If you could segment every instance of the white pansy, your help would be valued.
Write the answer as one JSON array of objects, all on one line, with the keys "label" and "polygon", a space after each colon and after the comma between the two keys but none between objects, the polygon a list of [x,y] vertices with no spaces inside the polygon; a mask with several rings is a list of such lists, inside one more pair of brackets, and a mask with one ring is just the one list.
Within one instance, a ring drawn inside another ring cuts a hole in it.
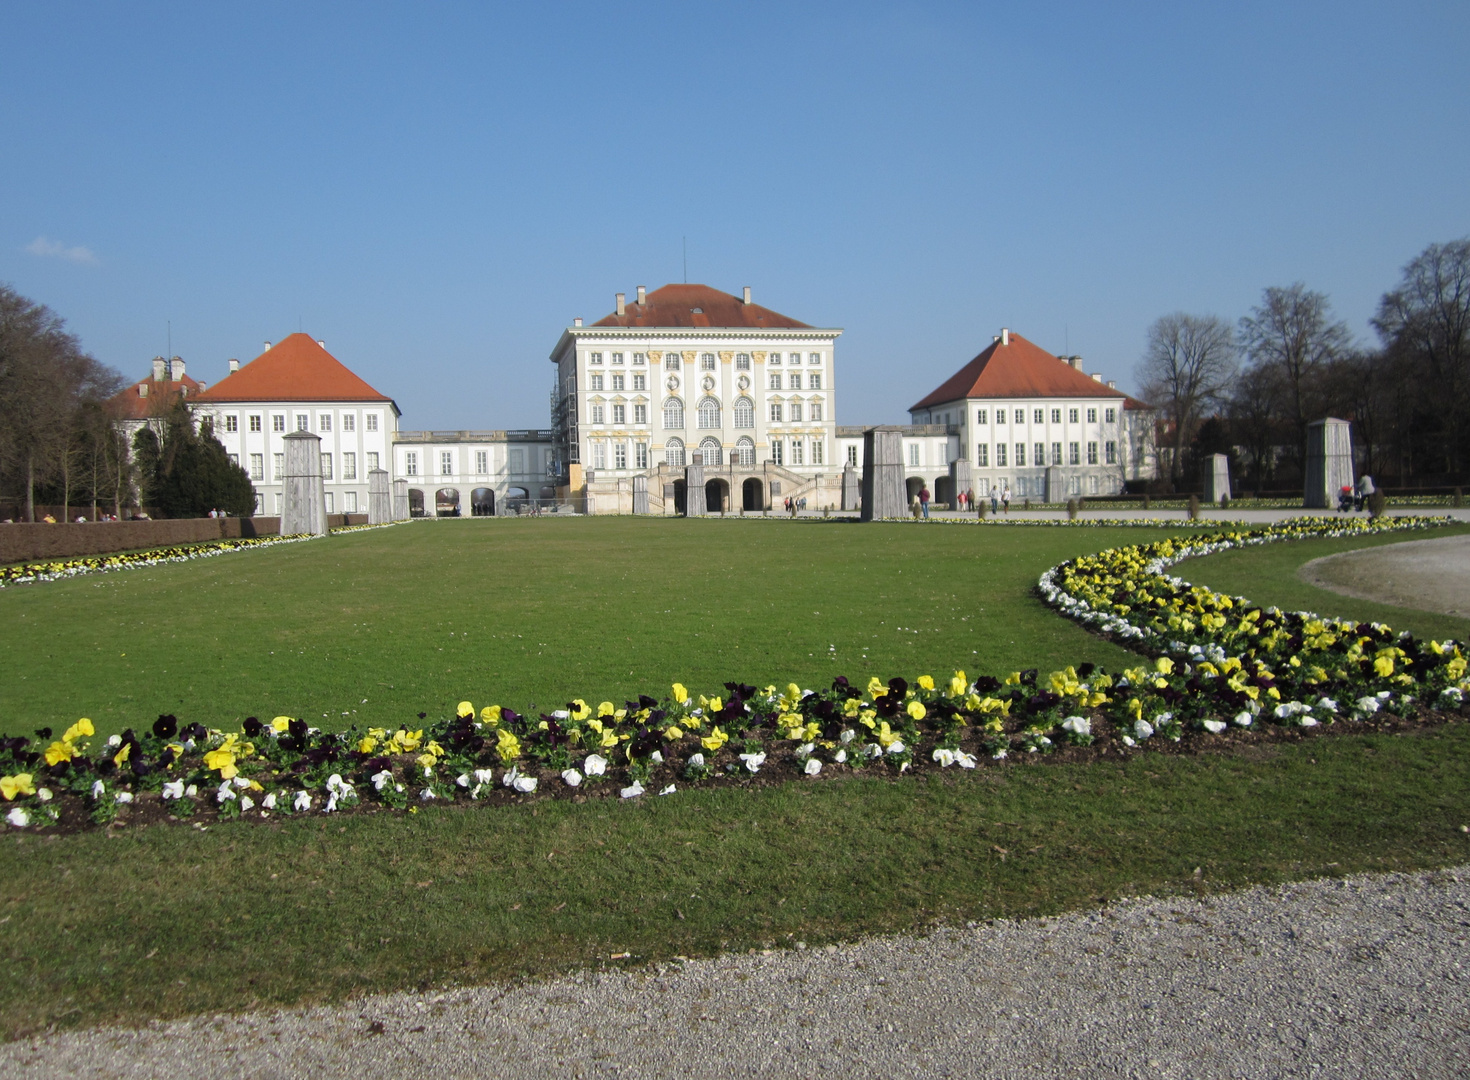
[{"label": "white pansy", "polygon": [[568,768],[561,773],[561,776],[567,786],[574,787],[579,787],[583,780],[583,774],[574,768]]},{"label": "white pansy", "polygon": [[932,759],[942,768],[946,768],[954,764],[956,759],[954,750],[940,747],[934,750],[932,754]]},{"label": "white pansy", "polygon": [[[419,797],[421,801],[428,802],[437,798],[436,793],[428,786],[421,790]],[[329,805],[329,809],[334,809],[335,795]]]},{"label": "white pansy", "polygon": [[192,799],[197,797],[198,793],[197,785],[191,784],[186,787],[184,795]]},{"label": "white pansy", "polygon": [[822,766],[822,762],[813,756],[808,758],[804,767],[805,774],[809,776],[814,776],[820,773]]},{"label": "white pansy", "polygon": [[51,801],[53,794],[49,788],[42,787],[37,790],[36,794],[37,800],[43,803]]},{"label": "white pansy", "polygon": [[237,775],[232,781],[236,788],[240,790],[248,790],[251,786],[251,781],[246,777]]},{"label": "white pansy", "polygon": [[904,753],[907,749],[906,745],[900,740],[895,739],[887,748],[887,753],[891,755],[898,755]]},{"label": "white pansy", "polygon": [[481,785],[493,783],[494,776],[493,769],[476,769],[473,774],[477,785]]},{"label": "white pansy", "polygon": [[559,710],[554,710],[551,714],[552,718],[559,721],[568,719],[570,715],[569,711],[565,709],[561,709]]},{"label": "white pansy", "polygon": [[1145,741],[1155,733],[1155,728],[1146,719],[1138,718],[1133,727],[1133,734],[1135,739],[1140,742]]},{"label": "white pansy", "polygon": [[393,781],[393,776],[390,770],[384,769],[372,775],[370,779],[374,787],[378,792],[382,792],[386,786]]},{"label": "white pansy", "polygon": [[1456,687],[1447,687],[1441,691],[1440,697],[1443,702],[1453,707],[1457,707],[1462,704],[1464,695],[1462,691]]},{"label": "white pansy", "polygon": [[856,736],[855,730],[849,728],[842,731],[839,736],[839,741],[845,746],[851,743]]},{"label": "white pansy", "polygon": [[1322,695],[1317,701],[1316,706],[1326,711],[1333,712],[1339,711],[1339,703],[1335,700]]},{"label": "white pansy", "polygon": [[133,793],[129,791],[118,792],[115,796],[116,802],[123,804],[133,803],[134,799]]},{"label": "white pansy", "polygon": [[753,753],[743,753],[738,755],[748,771],[752,774],[757,773],[766,760],[766,754],[762,751]]},{"label": "white pansy", "polygon": [[815,749],[815,744],[808,742],[797,747],[795,751],[795,755],[798,759],[805,758],[811,755]]},{"label": "white pansy", "polygon": [[1131,736],[1124,734],[1126,735],[1121,736],[1121,740],[1127,747],[1133,747],[1137,745],[1136,741]]},{"label": "white pansy", "polygon": [[248,795],[243,795],[240,799],[240,807],[242,811],[246,811],[254,807],[255,803],[253,798]]},{"label": "white pansy", "polygon": [[182,798],[184,794],[184,784],[182,780],[177,780],[170,782],[166,782],[163,786],[161,793],[161,798],[165,800],[176,800]]},{"label": "white pansy", "polygon": [[293,807],[296,812],[305,812],[310,810],[312,805],[312,798],[309,792],[301,789],[296,795],[293,801]]},{"label": "white pansy", "polygon": [[955,763],[965,769],[973,769],[977,767],[977,760],[975,756],[961,750],[955,750]]},{"label": "white pansy", "polygon": [[621,798],[626,799],[636,798],[644,794],[645,790],[640,781],[634,780],[632,784],[621,789],[620,794]]},{"label": "white pansy", "polygon": [[101,779],[94,781],[91,787],[91,797],[98,800],[105,792],[105,784]]},{"label": "white pansy", "polygon": [[1380,705],[1378,699],[1372,696],[1363,696],[1355,704],[1355,710],[1359,713],[1365,715],[1373,714],[1379,711]]},{"label": "white pansy", "polygon": [[584,762],[582,771],[588,776],[600,776],[605,774],[608,762],[606,758],[594,753],[588,755]]},{"label": "white pansy", "polygon": [[1249,727],[1253,722],[1253,715],[1248,711],[1241,711],[1233,717],[1233,721],[1237,726],[1244,727]]},{"label": "white pansy", "polygon": [[262,801],[262,805],[264,809],[271,810],[275,809],[277,801],[277,794],[273,792],[266,794]]},{"label": "white pansy", "polygon": [[847,750],[844,748],[839,748],[834,755],[834,761],[839,764],[842,764],[846,762],[848,758]]},{"label": "white pansy", "polygon": [[237,799],[237,796],[233,786],[227,782],[223,782],[219,787],[216,793],[216,800],[219,804],[223,804],[228,801]]},{"label": "white pansy", "polygon": [[470,778],[468,773],[462,773],[457,777],[455,782],[457,786],[467,789],[470,787]]},{"label": "white pansy", "polygon": [[523,775],[516,778],[513,784],[514,790],[521,793],[531,793],[535,791],[538,785],[538,778]]},{"label": "white pansy", "polygon": [[516,780],[520,778],[519,768],[514,766],[506,771],[502,777],[502,781],[503,785],[509,788],[515,784]]},{"label": "white pansy", "polygon": [[1212,734],[1219,734],[1227,729],[1227,723],[1218,720],[1210,719],[1203,721],[1203,727]]},{"label": "white pansy", "polygon": [[654,750],[650,756],[650,760],[655,764],[663,764],[664,760],[664,757],[661,750]]},{"label": "white pansy", "polygon": [[119,735],[114,734],[107,739],[107,746],[110,748],[116,748],[120,746],[122,741]]},{"label": "white pansy", "polygon": [[704,754],[700,752],[695,752],[689,757],[687,762],[688,766],[696,769],[701,769],[705,767],[706,761]]},{"label": "white pansy", "polygon": [[658,793],[660,796],[664,796],[676,793],[676,785],[671,783],[662,788]]},{"label": "white pansy", "polygon": [[22,807],[15,807],[9,811],[6,817],[7,822],[12,826],[21,828],[26,827],[31,823],[31,818],[28,812]]},{"label": "white pansy", "polygon": [[1079,736],[1087,736],[1091,734],[1090,719],[1080,716],[1071,716],[1062,721],[1061,726],[1064,730]]}]

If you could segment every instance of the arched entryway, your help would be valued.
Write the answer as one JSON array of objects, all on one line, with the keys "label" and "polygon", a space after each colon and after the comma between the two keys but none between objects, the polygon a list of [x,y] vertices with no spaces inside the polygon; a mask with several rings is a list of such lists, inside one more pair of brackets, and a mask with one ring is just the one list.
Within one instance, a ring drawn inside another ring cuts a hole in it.
[{"label": "arched entryway", "polygon": [[910,477],[906,479],[906,500],[911,505],[918,496],[921,489],[925,486],[925,480],[921,477]]},{"label": "arched entryway", "polygon": [[504,503],[504,512],[511,514],[518,514],[525,507],[529,499],[529,493],[526,488],[519,486],[511,486],[506,491]]},{"label": "arched entryway", "polygon": [[674,504],[675,512],[681,515],[685,514],[687,509],[686,494],[686,483],[683,479],[674,480]]},{"label": "arched entryway", "polygon": [[954,504],[954,497],[953,484],[949,476],[942,476],[936,479],[933,490],[935,502],[945,504],[953,508]]},{"label": "arched entryway", "polygon": [[742,508],[747,511],[762,511],[766,509],[764,484],[762,480],[753,477],[745,480],[742,485]]},{"label": "arched entryway", "polygon": [[495,512],[495,494],[493,489],[482,487],[473,489],[471,496],[471,508],[472,516],[493,516]]},{"label": "arched entryway", "polygon": [[459,491],[454,488],[441,488],[435,492],[435,516],[460,516]]},{"label": "arched entryway", "polygon": [[730,509],[729,502],[729,485],[724,479],[715,478],[707,481],[705,485],[706,509],[708,513],[725,513]]},{"label": "arched entryway", "polygon": [[408,493],[409,511],[411,517],[425,517],[425,499],[423,490],[418,489],[409,489]]}]

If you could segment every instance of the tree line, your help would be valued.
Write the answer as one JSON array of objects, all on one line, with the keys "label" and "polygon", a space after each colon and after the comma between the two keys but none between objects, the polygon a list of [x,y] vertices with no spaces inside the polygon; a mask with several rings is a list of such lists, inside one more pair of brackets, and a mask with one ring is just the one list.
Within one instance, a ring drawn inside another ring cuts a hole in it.
[{"label": "tree line", "polygon": [[1154,322],[1135,373],[1141,395],[1158,409],[1157,445],[1162,483],[1192,487],[1205,454],[1228,453],[1240,484],[1250,490],[1292,488],[1302,481],[1309,424],[1330,415],[1350,420],[1360,469],[1397,484],[1450,485],[1464,482],[1470,461],[1470,424],[1463,422],[1470,399],[1470,238],[1428,247],[1404,267],[1399,285],[1382,296],[1372,323],[1378,341],[1361,343],[1332,312],[1329,297],[1300,283],[1264,289],[1260,302],[1234,324],[1216,315],[1173,313]]},{"label": "tree line", "polygon": [[104,511],[120,517],[140,507],[170,517],[201,516],[216,508],[247,517],[254,509],[253,491],[246,473],[232,461],[206,424],[197,429],[181,398],[157,394],[152,415],[130,444],[114,397],[127,382],[117,371],[90,356],[57,313],[0,283],[0,501],[18,505],[22,520],[35,521],[37,505],[60,505],[68,515],[71,508],[90,508],[93,521]]}]

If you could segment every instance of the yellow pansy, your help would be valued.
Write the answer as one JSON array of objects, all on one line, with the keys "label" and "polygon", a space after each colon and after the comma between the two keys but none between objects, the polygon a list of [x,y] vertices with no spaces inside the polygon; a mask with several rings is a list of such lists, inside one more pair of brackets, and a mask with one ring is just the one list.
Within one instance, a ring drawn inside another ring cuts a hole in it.
[{"label": "yellow pansy", "polygon": [[570,716],[573,720],[581,721],[587,719],[591,711],[588,705],[582,699],[578,698],[573,700],[571,709],[569,710]]},{"label": "yellow pansy", "polygon": [[204,763],[206,768],[218,771],[222,779],[231,779],[237,775],[236,756],[232,749],[221,748],[209,752],[204,755]]},{"label": "yellow pansy", "polygon": [[1381,653],[1373,661],[1374,670],[1379,676],[1386,677],[1393,674],[1394,670],[1394,658],[1390,655],[1385,655]]},{"label": "yellow pansy", "polygon": [[870,697],[876,698],[886,695],[888,691],[886,684],[882,683],[876,676],[871,676],[867,688],[867,692]]},{"label": "yellow pansy", "polygon": [[418,749],[422,743],[423,735],[423,729],[412,732],[400,727],[392,736],[392,743],[395,753],[409,753]]},{"label": "yellow pansy", "polygon": [[603,732],[600,746],[605,748],[616,746],[619,740],[617,732],[613,728],[609,728]]},{"label": "yellow pansy", "polygon": [[612,716],[615,711],[615,707],[613,703],[609,701],[604,701],[598,705],[597,716],[599,717]]},{"label": "yellow pansy", "polygon": [[18,795],[35,795],[35,789],[31,773],[21,773],[11,776],[0,777],[0,793],[7,801],[12,800]]},{"label": "yellow pansy", "polygon": [[89,718],[81,718],[63,733],[62,741],[71,743],[82,737],[90,737],[95,735],[95,729]]},{"label": "yellow pansy", "polygon": [[604,729],[604,724],[600,718],[590,718],[587,723],[588,728],[596,733],[601,734]]},{"label": "yellow pansy", "polygon": [[119,749],[113,757],[114,765],[120,767],[129,759],[131,750],[132,743],[123,743]]},{"label": "yellow pansy", "polygon": [[502,761],[508,762],[519,758],[521,751],[520,741],[515,734],[506,729],[499,729],[498,734],[498,740],[496,750]]},{"label": "yellow pansy", "polygon": [[288,731],[290,722],[292,718],[285,716],[278,716],[271,721],[271,727],[274,732],[281,733]]},{"label": "yellow pansy", "polygon": [[458,718],[465,719],[473,718],[475,714],[475,710],[471,702],[466,700],[459,703],[457,707],[456,714]]},{"label": "yellow pansy", "polygon": [[373,735],[369,734],[364,736],[358,743],[358,751],[363,754],[370,754],[375,750],[378,744],[378,740]]},{"label": "yellow pansy", "polygon": [[906,710],[908,715],[913,719],[917,721],[923,719],[926,714],[926,710],[924,706],[921,702],[914,700],[909,703]]},{"label": "yellow pansy", "polygon": [[674,700],[681,705],[685,704],[689,699],[689,695],[687,690],[682,683],[676,682],[672,684],[672,689]]},{"label": "yellow pansy", "polygon": [[935,687],[934,678],[929,675],[922,675],[916,680],[919,687],[927,691],[932,691]]},{"label": "yellow pansy", "polygon": [[716,752],[729,741],[729,737],[720,727],[716,726],[712,730],[709,735],[705,736],[700,740],[702,745],[707,751]]},{"label": "yellow pansy", "polygon": [[965,696],[968,688],[968,681],[965,671],[956,671],[949,684],[949,695],[956,698]]},{"label": "yellow pansy", "polygon": [[496,705],[492,705],[482,709],[480,715],[482,722],[492,725],[498,724],[501,718],[502,710],[500,706]]},{"label": "yellow pansy", "polygon": [[669,741],[676,741],[682,738],[685,733],[676,725],[671,725],[664,730],[663,735]]},{"label": "yellow pansy", "polygon": [[50,744],[44,754],[44,759],[49,766],[54,766],[62,762],[71,760],[75,754],[74,748],[69,741],[58,741]]},{"label": "yellow pansy", "polygon": [[1155,668],[1160,674],[1167,675],[1172,674],[1174,670],[1174,664],[1171,658],[1164,656],[1159,656],[1155,662]]}]

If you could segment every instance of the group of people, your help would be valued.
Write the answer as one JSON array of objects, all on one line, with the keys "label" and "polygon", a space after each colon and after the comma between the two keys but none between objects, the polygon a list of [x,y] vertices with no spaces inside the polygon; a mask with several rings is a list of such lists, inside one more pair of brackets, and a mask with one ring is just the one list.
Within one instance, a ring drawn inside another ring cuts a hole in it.
[{"label": "group of people", "polygon": [[1338,508],[1338,512],[1362,511],[1370,498],[1376,490],[1370,475],[1364,474],[1359,477],[1354,485],[1340,488]]},{"label": "group of people", "polygon": [[784,506],[786,511],[790,516],[794,517],[798,512],[805,511],[807,507],[807,501],[806,497],[795,498],[788,496],[785,500]]},{"label": "group of people", "polygon": [[[999,512],[1008,513],[1011,494],[1008,480],[1002,486],[990,485],[989,498],[992,513]],[[932,496],[926,485],[922,485],[912,501],[912,509],[915,517],[928,518]],[[957,494],[955,508],[962,513],[976,507],[976,496],[972,489]]]}]

